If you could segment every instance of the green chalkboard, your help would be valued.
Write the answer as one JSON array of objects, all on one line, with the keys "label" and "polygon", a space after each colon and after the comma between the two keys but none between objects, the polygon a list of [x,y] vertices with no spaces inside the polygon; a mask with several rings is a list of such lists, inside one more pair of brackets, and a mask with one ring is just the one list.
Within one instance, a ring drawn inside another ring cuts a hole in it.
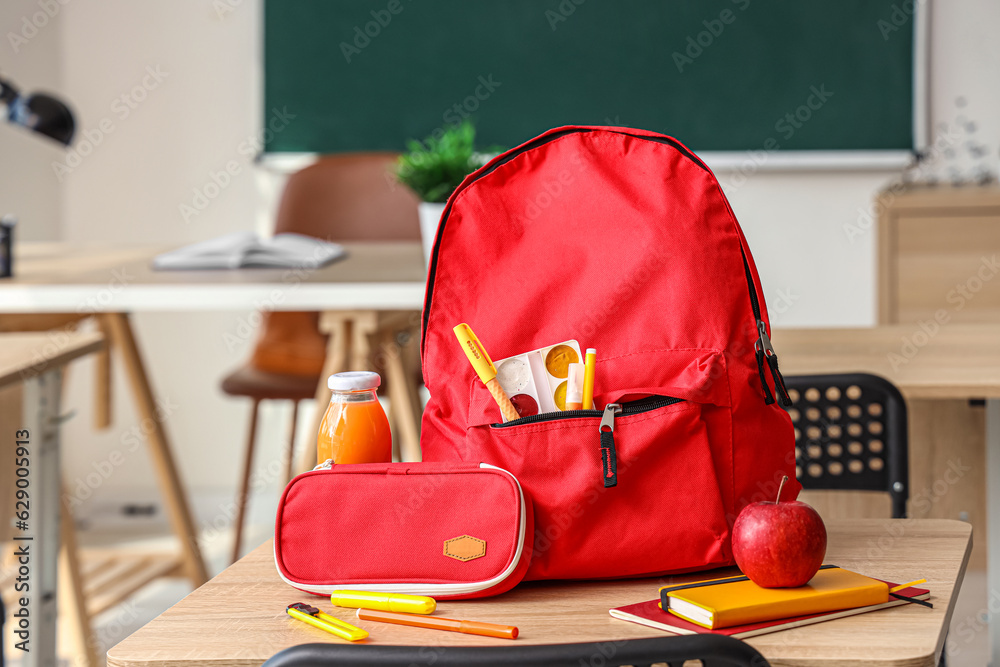
[{"label": "green chalkboard", "polygon": [[278,112],[295,116],[277,132],[265,132],[266,152],[337,152],[402,149],[407,138],[421,138],[467,114],[475,119],[483,145],[513,146],[553,126],[572,124],[612,124],[656,130],[673,135],[696,150],[755,150],[767,145],[782,150],[913,149],[913,19],[897,0],[689,0],[685,2],[640,0],[265,0],[265,122]]}]

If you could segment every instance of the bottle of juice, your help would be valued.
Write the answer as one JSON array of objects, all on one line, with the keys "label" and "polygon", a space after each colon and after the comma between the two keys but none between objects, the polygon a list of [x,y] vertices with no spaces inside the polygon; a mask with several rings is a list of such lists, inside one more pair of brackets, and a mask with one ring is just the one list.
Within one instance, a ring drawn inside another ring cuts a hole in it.
[{"label": "bottle of juice", "polygon": [[391,436],[387,418],[376,396],[376,390],[380,385],[380,376],[373,372],[345,372],[331,375],[328,380],[328,386],[332,391],[331,401],[322,420],[317,439],[317,463],[321,464],[330,458],[336,464],[392,462]]}]

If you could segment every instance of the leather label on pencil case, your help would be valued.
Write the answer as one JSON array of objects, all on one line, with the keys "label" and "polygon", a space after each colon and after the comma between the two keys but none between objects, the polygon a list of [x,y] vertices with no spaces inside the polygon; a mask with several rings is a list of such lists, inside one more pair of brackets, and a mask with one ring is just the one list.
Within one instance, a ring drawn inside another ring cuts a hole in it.
[{"label": "leather label on pencil case", "polygon": [[467,561],[476,559],[485,556],[486,552],[486,541],[481,539],[466,535],[458,536],[444,541],[444,545],[443,554],[447,557],[462,561]]}]

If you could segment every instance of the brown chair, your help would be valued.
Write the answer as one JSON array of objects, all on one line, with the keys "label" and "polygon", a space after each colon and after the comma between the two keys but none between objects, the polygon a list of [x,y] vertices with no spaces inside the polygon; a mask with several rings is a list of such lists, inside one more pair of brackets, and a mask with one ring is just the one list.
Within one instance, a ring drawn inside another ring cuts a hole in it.
[{"label": "brown chair", "polygon": [[[294,232],[338,242],[363,241],[420,241],[416,196],[396,182],[391,171],[397,155],[385,153],[324,156],[314,164],[289,177],[278,209],[275,233]],[[293,468],[296,417],[300,400],[324,396],[325,384],[320,382],[322,376],[336,366],[326,359],[328,342],[319,327],[319,313],[299,312],[273,312],[265,314],[259,339],[249,362],[223,379],[222,388],[228,395],[249,397],[253,404],[238,496],[233,560],[239,557],[255,445],[258,408],[261,400],[291,400],[293,405],[292,422],[287,444],[286,479],[290,478]],[[363,312],[343,315],[339,320],[347,327],[339,336],[346,339],[350,334],[350,322],[357,315],[370,320],[372,313]],[[366,334],[377,333],[366,328]]]}]

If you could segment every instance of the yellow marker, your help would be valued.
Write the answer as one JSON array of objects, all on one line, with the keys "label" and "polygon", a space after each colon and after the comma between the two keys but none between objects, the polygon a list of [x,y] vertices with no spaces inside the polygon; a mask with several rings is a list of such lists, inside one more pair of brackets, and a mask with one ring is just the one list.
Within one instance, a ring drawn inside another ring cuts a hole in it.
[{"label": "yellow marker", "polygon": [[593,398],[596,366],[596,349],[592,348],[587,348],[585,358],[585,371],[583,384],[582,409],[595,409]]},{"label": "yellow marker", "polygon": [[431,597],[411,595],[348,590],[335,590],[331,596],[331,601],[334,605],[344,607],[419,614],[430,614],[436,610],[436,600]]},{"label": "yellow marker", "polygon": [[369,632],[322,612],[317,608],[301,603],[295,603],[286,608],[287,614],[297,619],[348,641],[356,642],[369,637]]},{"label": "yellow marker", "polygon": [[468,324],[463,323],[455,326],[453,330],[467,357],[482,381],[489,391],[500,408],[504,421],[510,421],[520,418],[520,415],[514,407],[496,377],[497,371],[487,352],[471,329]]}]

